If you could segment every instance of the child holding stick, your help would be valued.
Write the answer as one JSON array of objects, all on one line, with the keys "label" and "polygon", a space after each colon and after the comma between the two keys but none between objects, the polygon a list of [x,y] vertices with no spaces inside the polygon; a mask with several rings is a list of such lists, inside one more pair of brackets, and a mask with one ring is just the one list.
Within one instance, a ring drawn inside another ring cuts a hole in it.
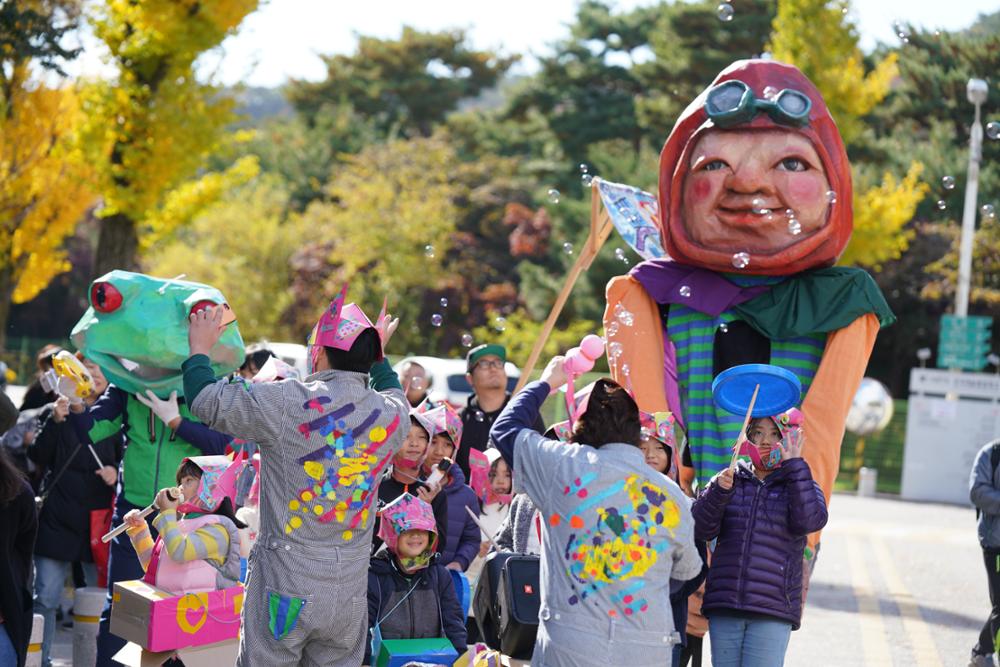
[{"label": "child holding stick", "polygon": [[750,457],[752,464],[741,461],[716,475],[693,505],[696,540],[718,540],[709,570],[702,611],[708,617],[713,664],[719,667],[743,665],[752,656],[755,664],[782,665],[791,631],[800,626],[802,602],[802,555],[807,535],[823,528],[828,518],[825,498],[801,455],[803,441],[801,412],[793,408],[777,416],[749,419],[744,438],[737,442],[738,452]]}]

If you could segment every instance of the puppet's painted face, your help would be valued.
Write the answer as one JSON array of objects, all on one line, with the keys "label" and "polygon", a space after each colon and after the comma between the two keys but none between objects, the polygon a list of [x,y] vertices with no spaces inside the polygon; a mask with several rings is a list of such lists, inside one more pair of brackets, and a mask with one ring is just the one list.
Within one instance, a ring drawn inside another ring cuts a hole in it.
[{"label": "puppet's painted face", "polygon": [[[807,138],[795,131],[775,130],[755,130],[709,131],[700,137],[690,155],[689,171],[684,180],[682,211],[687,234],[694,244],[717,251],[772,254],[806,239],[825,225],[829,208],[827,193],[830,186],[819,157]],[[802,229],[797,235],[791,232],[787,212],[790,208]],[[762,215],[754,211],[759,206],[772,212]]]}]

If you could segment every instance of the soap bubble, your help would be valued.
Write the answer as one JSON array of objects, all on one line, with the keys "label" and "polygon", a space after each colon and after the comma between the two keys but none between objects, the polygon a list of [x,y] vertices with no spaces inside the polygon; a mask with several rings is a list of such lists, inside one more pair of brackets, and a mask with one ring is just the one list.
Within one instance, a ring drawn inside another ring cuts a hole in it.
[{"label": "soap bubble", "polygon": [[424,253],[427,258],[435,258],[435,250],[433,245],[427,244],[424,248]]},{"label": "soap bubble", "polygon": [[1000,122],[993,121],[986,124],[986,134],[989,139],[994,140],[1000,139]]},{"label": "soap bubble", "polygon": [[766,201],[762,198],[758,197],[751,200],[751,205],[753,213],[760,215],[765,215],[771,212],[766,206]]},{"label": "soap bubble", "polygon": [[795,236],[801,234],[802,230],[801,223],[797,219],[793,217],[788,220],[788,227],[789,233]]},{"label": "soap bubble", "polygon": [[795,213],[793,209],[789,208],[784,210],[785,216],[788,218],[795,218]]},{"label": "soap bubble", "polygon": [[941,199],[936,202],[936,207],[940,210],[944,210],[947,208],[947,204],[945,200]]},{"label": "soap bubble", "polygon": [[437,327],[441,326],[443,322],[443,316],[438,313],[434,313],[431,317],[431,322],[432,326]]},{"label": "soap bubble", "polygon": [[461,337],[461,343],[463,347],[470,348],[472,347],[474,340],[472,335],[468,333],[464,333]]},{"label": "soap bubble", "polygon": [[582,185],[586,188],[591,187],[593,182],[593,175],[587,173],[581,174],[581,179]]},{"label": "soap bubble", "polygon": [[506,318],[502,316],[497,316],[494,320],[494,328],[500,332],[504,332],[506,328]]},{"label": "soap bubble", "polygon": [[679,288],[679,292],[682,297],[687,298],[691,296],[691,288],[687,285],[683,285]]},{"label": "soap bubble", "polygon": [[560,193],[556,188],[551,188],[547,191],[547,195],[550,202],[554,204],[558,204],[560,200]]},{"label": "soap bubble", "polygon": [[415,391],[420,391],[424,389],[424,378],[419,376],[415,376],[410,380],[409,384],[409,388]]},{"label": "soap bubble", "polygon": [[991,204],[983,204],[980,210],[983,217],[986,218],[993,219],[995,216],[995,207]]},{"label": "soap bubble", "polygon": [[478,410],[474,413],[474,417],[477,422],[483,422],[485,418],[485,417],[484,413],[480,410]]},{"label": "soap bubble", "polygon": [[627,258],[624,250],[620,247],[615,249],[614,254],[615,258],[620,261],[627,262]]},{"label": "soap bubble", "polygon": [[624,309],[617,316],[618,321],[623,325],[629,327],[633,326],[634,322],[634,315],[629,311]]},{"label": "soap bubble", "polygon": [[564,242],[562,245],[562,249],[564,253],[568,255],[572,255],[574,250],[573,244],[569,242]]},{"label": "soap bubble", "polygon": [[830,190],[826,192],[826,198],[829,204],[833,204],[837,203],[837,196],[835,191]]},{"label": "soap bubble", "polygon": [[728,333],[729,329],[728,324],[726,323],[721,323],[719,326],[719,330],[723,333]]},{"label": "soap bubble", "polygon": [[631,375],[630,374],[630,365],[627,363],[623,363],[621,366],[621,371],[622,375],[627,376]]},{"label": "soap bubble", "polygon": [[605,329],[606,329],[606,333],[608,337],[613,337],[618,333],[619,329],[619,325],[617,321],[609,322]]},{"label": "soap bubble", "polygon": [[617,342],[611,342],[608,346],[608,355],[610,359],[614,360],[620,357],[623,351],[622,343]]},{"label": "soap bubble", "polygon": [[749,265],[750,261],[750,255],[745,252],[735,253],[732,257],[732,264],[735,268],[740,269],[744,269]]},{"label": "soap bubble", "polygon": [[719,20],[725,22],[729,22],[733,19],[734,11],[733,7],[727,2],[725,2],[718,5],[716,13]]},{"label": "soap bubble", "polygon": [[441,307],[443,308],[447,308],[449,304],[449,300],[445,297],[441,297],[439,301]]},{"label": "soap bubble", "polygon": [[766,86],[763,91],[763,95],[765,99],[772,100],[778,95],[779,91],[775,87],[771,86]]},{"label": "soap bubble", "polygon": [[947,175],[942,178],[942,185],[945,190],[950,190],[954,189],[955,185],[955,180],[953,176]]},{"label": "soap bubble", "polygon": [[589,166],[585,163],[580,163],[579,166],[579,170],[581,174],[585,174],[589,172]]}]

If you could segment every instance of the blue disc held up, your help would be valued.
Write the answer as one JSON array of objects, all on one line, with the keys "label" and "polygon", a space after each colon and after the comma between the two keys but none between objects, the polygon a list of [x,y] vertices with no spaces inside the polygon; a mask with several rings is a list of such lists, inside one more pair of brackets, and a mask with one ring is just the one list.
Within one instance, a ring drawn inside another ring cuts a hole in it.
[{"label": "blue disc held up", "polygon": [[745,364],[727,369],[715,378],[712,385],[713,398],[717,405],[729,412],[741,416],[745,415],[756,386],[760,387],[752,414],[754,418],[778,415],[799,403],[802,389],[800,381],[792,372],[777,366],[766,364]]}]

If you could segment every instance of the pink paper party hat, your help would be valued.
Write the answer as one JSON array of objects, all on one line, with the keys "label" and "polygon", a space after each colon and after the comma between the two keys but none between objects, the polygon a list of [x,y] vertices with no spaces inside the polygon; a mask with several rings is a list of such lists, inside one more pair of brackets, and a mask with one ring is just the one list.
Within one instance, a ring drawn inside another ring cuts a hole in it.
[{"label": "pink paper party hat", "polygon": [[387,301],[384,300],[381,312],[374,324],[356,303],[344,303],[349,285],[345,284],[314,327],[307,340],[310,349],[311,369],[314,373],[316,369],[316,362],[323,347],[330,347],[348,352],[363,331],[373,327],[379,335],[380,341],[384,341],[388,319],[386,312]]}]

